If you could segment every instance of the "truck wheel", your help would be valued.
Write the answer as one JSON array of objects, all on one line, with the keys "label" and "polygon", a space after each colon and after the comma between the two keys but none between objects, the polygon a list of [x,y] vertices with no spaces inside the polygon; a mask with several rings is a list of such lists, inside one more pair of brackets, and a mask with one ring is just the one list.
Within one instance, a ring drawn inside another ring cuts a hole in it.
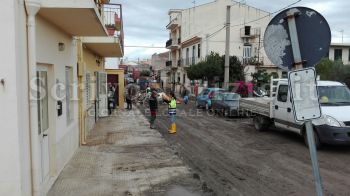
[{"label": "truck wheel", "polygon": [[269,119],[266,118],[266,117],[259,115],[258,115],[253,118],[253,120],[254,126],[256,130],[260,132],[265,131],[269,128],[270,124]]},{"label": "truck wheel", "polygon": [[[321,149],[322,147],[322,143],[321,143],[318,135],[316,131],[314,130],[313,132],[314,138],[316,149]],[[308,146],[309,148],[308,141],[306,131],[305,129],[303,132],[304,142],[307,148]]]}]

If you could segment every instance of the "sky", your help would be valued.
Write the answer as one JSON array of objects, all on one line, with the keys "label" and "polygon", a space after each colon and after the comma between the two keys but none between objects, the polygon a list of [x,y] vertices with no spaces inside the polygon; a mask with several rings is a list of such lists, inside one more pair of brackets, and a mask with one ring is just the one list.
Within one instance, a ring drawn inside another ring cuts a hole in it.
[{"label": "sky", "polygon": [[[124,58],[125,60],[134,61],[150,58],[152,54],[169,51],[165,47],[165,43],[169,38],[169,31],[165,28],[169,22],[168,9],[186,9],[194,6],[194,0],[111,0],[111,3],[121,3],[123,7],[123,19],[125,39],[125,51]],[[302,0],[294,6],[304,6],[314,9],[323,15],[329,23],[332,33],[332,42],[337,43],[342,43],[342,35],[341,31],[343,30],[343,37],[344,43],[350,43],[350,27],[349,22],[350,16],[348,10],[350,6],[350,1],[346,0]],[[272,13],[288,5],[297,1],[298,0],[243,0],[247,4]],[[196,0],[196,5],[198,5],[214,1],[215,0]],[[143,48],[129,47],[131,46],[144,46],[163,47],[165,48]]]}]

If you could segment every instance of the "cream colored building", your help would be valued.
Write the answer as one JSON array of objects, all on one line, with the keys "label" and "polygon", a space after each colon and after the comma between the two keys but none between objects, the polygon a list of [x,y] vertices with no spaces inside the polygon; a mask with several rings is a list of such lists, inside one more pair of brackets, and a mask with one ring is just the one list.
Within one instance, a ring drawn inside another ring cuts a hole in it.
[{"label": "cream colored building", "polygon": [[[167,65],[171,71],[171,81],[177,83],[189,85],[190,82],[186,75],[185,68],[202,60],[213,51],[221,55],[225,55],[225,43],[226,33],[225,29],[226,17],[226,12],[227,6],[231,6],[231,12],[230,55],[234,55],[238,57],[244,65],[251,65],[253,61],[262,63],[264,65],[272,65],[267,57],[263,49],[263,39],[265,30],[271,18],[270,13],[251,6],[230,0],[215,0],[213,2],[186,9],[171,9],[169,12],[169,23],[166,28],[169,30],[170,37],[165,46],[170,50]],[[246,71],[252,70],[252,68],[247,67]]]},{"label": "cream colored building", "polygon": [[[67,0],[3,0],[0,8],[2,29],[0,38],[2,44],[0,56],[3,61],[0,67],[0,123],[2,136],[0,140],[0,195],[35,195],[45,195],[59,174],[75,152],[79,145],[84,143],[85,131],[93,126],[93,122],[89,122],[86,116],[90,108],[89,100],[96,100],[95,87],[86,88],[88,81],[86,76],[90,74],[90,81],[95,82],[94,73],[104,73],[104,57],[119,57],[123,55],[122,24],[115,18],[117,33],[109,38],[105,25],[107,21],[105,6],[106,0],[81,0],[77,1]],[[99,85],[105,88],[106,84]]]},{"label": "cream colored building", "polygon": [[331,43],[330,49],[329,52],[329,59],[334,61],[335,60],[340,60],[346,65],[350,65],[350,43]]}]

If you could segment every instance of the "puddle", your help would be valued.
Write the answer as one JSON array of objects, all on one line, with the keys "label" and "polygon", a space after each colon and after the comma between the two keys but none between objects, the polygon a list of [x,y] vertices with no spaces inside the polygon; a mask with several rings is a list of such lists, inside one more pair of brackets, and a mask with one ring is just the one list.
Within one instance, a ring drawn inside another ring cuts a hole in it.
[{"label": "puddle", "polygon": [[178,186],[174,186],[172,187],[167,191],[165,195],[168,196],[200,196],[200,194],[194,193],[189,192],[189,191],[182,187]]}]

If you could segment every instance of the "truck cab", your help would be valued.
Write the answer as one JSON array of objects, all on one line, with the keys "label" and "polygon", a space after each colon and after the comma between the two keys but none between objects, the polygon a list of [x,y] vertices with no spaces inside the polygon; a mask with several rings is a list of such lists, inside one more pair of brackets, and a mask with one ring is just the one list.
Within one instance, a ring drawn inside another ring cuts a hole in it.
[{"label": "truck cab", "polygon": [[[322,114],[321,119],[312,120],[315,134],[315,141],[318,148],[323,144],[350,144],[350,91],[347,86],[339,82],[331,81],[317,81],[317,85]],[[272,100],[271,107],[271,116],[273,117],[271,120],[276,127],[292,131],[304,136],[305,141],[307,141],[305,131],[304,124],[294,120],[294,114],[291,97],[288,85],[288,81],[283,79],[279,80],[274,80],[271,86],[271,92],[270,92]]]}]

